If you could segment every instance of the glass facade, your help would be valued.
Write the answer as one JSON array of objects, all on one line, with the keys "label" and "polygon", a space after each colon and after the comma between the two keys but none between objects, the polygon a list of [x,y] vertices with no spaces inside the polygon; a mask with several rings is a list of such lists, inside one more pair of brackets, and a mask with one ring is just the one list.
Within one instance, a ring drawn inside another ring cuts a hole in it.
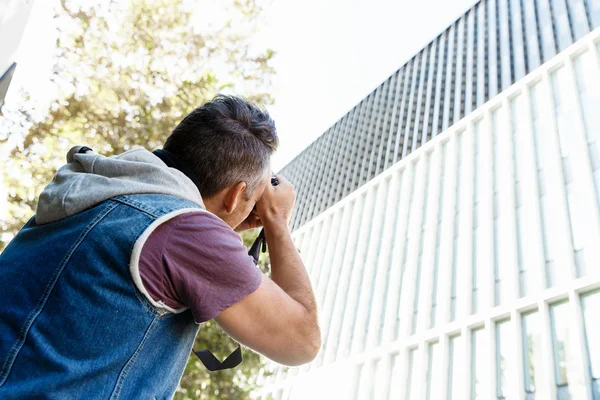
[{"label": "glass facade", "polygon": [[[384,82],[369,96],[340,120],[345,127],[336,124],[318,140],[283,169],[281,173],[292,180],[299,194],[297,211],[293,217],[293,228],[297,229],[336,202],[340,200],[453,124],[528,73],[600,25],[600,4],[595,0],[490,0],[481,0]],[[342,190],[331,182],[338,177],[334,172],[346,174],[343,181],[351,181]],[[313,147],[326,153],[321,157],[314,157]],[[312,171],[308,178],[306,168]]]},{"label": "glass facade", "polygon": [[[596,315],[600,305],[600,124],[600,36],[595,24],[598,2],[579,0],[486,0],[478,3],[339,121],[283,171],[296,185],[299,200],[292,233],[312,280],[319,305],[323,347],[317,359],[309,365],[282,371],[275,364],[266,368],[260,398],[297,399],[538,399],[600,400],[600,333]],[[332,183],[325,188],[317,178]]]}]

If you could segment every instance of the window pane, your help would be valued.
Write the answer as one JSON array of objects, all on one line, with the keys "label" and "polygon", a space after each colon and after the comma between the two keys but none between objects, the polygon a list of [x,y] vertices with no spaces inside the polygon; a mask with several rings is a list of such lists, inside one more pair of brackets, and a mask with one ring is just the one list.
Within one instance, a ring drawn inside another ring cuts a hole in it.
[{"label": "window pane", "polygon": [[495,0],[489,0],[487,3],[488,31],[488,85],[489,95],[488,99],[496,95],[497,94],[498,80],[498,73],[497,69],[499,64],[497,53],[497,45],[496,14]]},{"label": "window pane", "polygon": [[511,374],[514,370],[514,365],[511,351],[515,348],[510,320],[497,323],[496,328],[496,362],[497,384],[497,399],[505,399],[513,390],[514,380],[512,378]]},{"label": "window pane", "polygon": [[400,373],[400,369],[401,363],[400,356],[401,355],[397,354],[393,356],[393,365],[391,371],[390,381],[390,385],[389,400],[400,398],[402,391],[402,382],[397,377]]},{"label": "window pane", "polygon": [[522,324],[523,345],[524,389],[529,399],[534,399],[536,390],[536,379],[540,374],[539,367],[541,364],[541,336],[538,312],[533,312],[523,315]]},{"label": "window pane", "polygon": [[562,51],[572,43],[572,40],[569,22],[567,13],[566,4],[564,0],[552,0],[552,10],[554,14],[555,28],[557,34],[557,38],[559,49],[559,51]]},{"label": "window pane", "polygon": [[513,0],[509,2],[511,8],[509,16],[512,24],[511,40],[512,38],[512,48],[514,67],[514,81],[518,80],[525,75],[525,48],[526,44],[523,40],[525,36],[524,28],[522,24],[524,21],[524,13],[521,9],[522,2],[518,0]]},{"label": "window pane", "polygon": [[418,355],[418,349],[413,349],[409,351],[408,369],[406,391],[406,398],[411,399],[417,399],[420,386],[417,381],[419,376],[415,371],[415,365]]},{"label": "window pane", "polygon": [[476,6],[477,12],[477,60],[476,64],[477,68],[477,77],[476,81],[477,89],[477,107],[481,106],[486,101],[485,94],[485,89],[484,85],[486,84],[485,71],[487,63],[485,59],[487,56],[485,49],[486,30],[485,21],[485,3],[481,2]]},{"label": "window pane", "polygon": [[470,113],[476,106],[476,88],[474,84],[476,80],[476,63],[477,59],[475,51],[477,47],[476,36],[477,38],[476,20],[477,5],[467,14],[466,37],[466,48],[465,73],[464,75],[465,79],[465,89],[464,106],[461,113],[461,117]]},{"label": "window pane", "polygon": [[450,110],[452,99],[451,101],[453,86],[452,84],[453,80],[454,68],[456,64],[455,53],[455,25],[452,25],[448,31],[447,29],[446,44],[447,48],[445,53],[447,56],[444,68],[446,72],[444,84],[445,92],[444,99],[442,103],[443,109],[441,131],[445,131],[449,127],[450,117]]},{"label": "window pane", "polygon": [[571,332],[571,322],[572,318],[569,314],[569,306],[568,301],[551,306],[551,312],[552,334],[554,359],[555,379],[557,387],[558,399],[569,398],[568,393],[568,383],[570,355],[568,346]]},{"label": "window pane", "polygon": [[528,66],[530,71],[540,65],[540,56],[539,52],[540,46],[538,41],[539,37],[538,38],[535,10],[535,0],[523,0],[524,6],[525,25],[527,49],[527,58]]},{"label": "window pane", "polygon": [[439,343],[432,343],[429,347],[428,365],[427,382],[427,400],[433,400],[440,399],[441,395],[440,389],[441,373],[441,360],[440,347]]},{"label": "window pane", "polygon": [[464,355],[464,345],[460,336],[455,336],[450,338],[449,343],[449,357],[448,380],[448,400],[458,400],[463,398],[462,393],[462,383],[464,380],[465,375],[463,353]]},{"label": "window pane", "polygon": [[571,17],[573,33],[575,39],[577,40],[589,32],[589,25],[588,20],[585,9],[584,0],[577,0],[575,1],[566,1]]},{"label": "window pane", "polygon": [[358,393],[359,387],[360,382],[364,372],[364,363],[360,363],[362,364],[356,365],[354,366],[352,372],[352,377],[353,379],[351,381],[352,389],[350,393]]},{"label": "window pane", "polygon": [[420,146],[420,139],[424,130],[423,126],[421,124],[424,111],[425,93],[429,71],[429,64],[427,61],[429,58],[429,53],[432,49],[432,45],[425,48],[422,52],[421,61],[420,74],[419,78],[417,95],[415,99],[415,122],[411,125],[412,133],[412,147],[407,150],[411,152],[416,151],[416,148]]},{"label": "window pane", "polygon": [[438,55],[436,59],[438,64],[435,89],[436,87],[433,111],[432,124],[432,137],[434,137],[441,131],[441,119],[443,104],[444,93],[446,74],[445,68],[446,68],[447,45],[446,40],[446,32],[443,32],[438,39]]},{"label": "window pane", "polygon": [[498,38],[500,44],[501,84],[502,89],[508,88],[512,82],[512,73],[510,41],[509,34],[508,9],[506,0],[497,0],[498,3],[497,8],[499,12],[497,16],[498,18],[499,31],[500,35]]},{"label": "window pane", "polygon": [[374,383],[377,366],[374,360],[367,360],[362,369],[362,372],[360,376],[358,388],[358,394],[357,398],[362,399],[373,398],[374,394]]},{"label": "window pane", "polygon": [[426,97],[424,109],[422,111],[423,115],[422,136],[421,134],[422,141],[421,146],[430,138],[433,137],[431,133],[433,112],[432,104],[434,100],[435,92],[435,86],[438,68],[439,64],[438,59],[438,44],[439,40],[434,40],[431,45],[430,55],[428,65],[428,72],[425,97]]},{"label": "window pane", "polygon": [[537,11],[542,47],[542,57],[544,63],[556,54],[556,50],[554,41],[553,26],[551,18],[549,0],[537,0]]},{"label": "window pane", "polygon": [[413,70],[412,79],[410,84],[410,88],[407,112],[405,118],[405,124],[403,132],[404,137],[404,141],[402,149],[399,152],[403,158],[410,153],[411,149],[410,143],[412,139],[412,133],[411,131],[414,125],[415,114],[416,110],[417,96],[418,98],[417,92],[419,88],[419,83],[422,71],[421,66],[421,60],[424,54],[420,53],[413,58],[414,69]]},{"label": "window pane", "polygon": [[590,370],[590,374],[592,378],[592,391],[594,400],[600,400],[600,323],[598,317],[598,311],[600,308],[600,290],[582,297],[582,303],[587,349],[589,360]]},{"label": "window pane", "polygon": [[600,0],[586,0],[587,6],[589,11],[590,17],[592,24],[593,27],[596,27],[600,25]]},{"label": "window pane", "polygon": [[484,331],[483,328],[472,331],[471,336],[472,341],[471,346],[472,353],[471,356],[471,400],[483,400],[485,397],[484,393],[485,389],[483,382],[484,377],[487,370],[487,354],[484,342]]},{"label": "window pane", "polygon": [[463,87],[465,82],[463,80],[465,66],[464,63],[466,55],[464,46],[465,24],[465,18],[464,16],[457,22],[456,35],[456,40],[455,44],[456,48],[456,65],[454,91],[454,96],[451,107],[453,107],[451,124],[454,124],[459,121],[462,115],[461,112],[461,102],[464,103],[464,97],[461,97],[464,93]]}]

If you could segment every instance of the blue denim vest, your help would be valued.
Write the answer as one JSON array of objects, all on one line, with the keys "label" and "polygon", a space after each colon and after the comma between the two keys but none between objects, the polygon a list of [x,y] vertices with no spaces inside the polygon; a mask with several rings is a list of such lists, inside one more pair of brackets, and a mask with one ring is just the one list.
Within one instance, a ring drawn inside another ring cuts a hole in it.
[{"label": "blue denim vest", "polygon": [[53,223],[37,225],[33,219],[28,222],[0,256],[0,291],[2,298],[0,309],[0,398],[132,398],[170,398],[174,394],[190,353],[198,328],[189,310],[165,311],[148,299],[134,282],[130,268],[134,248],[153,226],[172,215],[199,208],[197,204],[174,196],[155,194],[117,196],[83,212]]}]

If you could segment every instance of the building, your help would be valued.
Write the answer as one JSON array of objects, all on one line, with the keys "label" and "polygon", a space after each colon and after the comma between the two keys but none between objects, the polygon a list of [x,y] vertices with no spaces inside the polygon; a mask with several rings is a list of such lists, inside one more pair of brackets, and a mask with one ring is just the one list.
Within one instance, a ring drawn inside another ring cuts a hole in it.
[{"label": "building", "polygon": [[2,108],[6,94],[16,67],[15,56],[31,11],[33,4],[33,0],[0,0],[0,39],[0,72],[0,110]]},{"label": "building", "polygon": [[270,364],[260,382],[264,387],[258,398],[299,399],[600,399],[600,237],[600,28],[600,2],[596,0],[481,0],[370,94],[281,171],[297,188],[298,205],[293,221],[293,237],[309,269],[319,304],[324,347],[312,364],[287,370]]}]

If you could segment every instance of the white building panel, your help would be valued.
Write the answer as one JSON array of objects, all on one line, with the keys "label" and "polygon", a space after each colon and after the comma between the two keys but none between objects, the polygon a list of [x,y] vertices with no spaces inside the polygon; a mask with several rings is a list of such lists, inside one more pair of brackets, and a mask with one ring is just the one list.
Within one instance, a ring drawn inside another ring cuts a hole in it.
[{"label": "white building panel", "polygon": [[[293,232],[313,281],[319,304],[324,342],[322,352],[309,367],[292,368],[289,373],[276,373],[262,394],[284,399],[600,399],[600,330],[596,311],[600,306],[600,119],[597,115],[600,103],[600,31],[593,31],[327,210]],[[421,84],[414,78],[409,91],[414,95]]]}]

